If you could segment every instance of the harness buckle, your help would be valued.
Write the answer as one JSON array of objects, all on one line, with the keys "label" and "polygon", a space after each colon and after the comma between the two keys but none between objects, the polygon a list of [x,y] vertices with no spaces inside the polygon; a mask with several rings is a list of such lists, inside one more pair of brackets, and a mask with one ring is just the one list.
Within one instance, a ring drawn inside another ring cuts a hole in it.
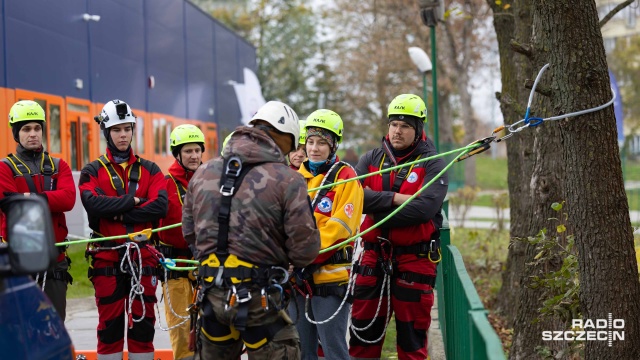
[{"label": "harness buckle", "polygon": [[250,301],[252,298],[251,293],[248,288],[243,286],[238,289],[233,284],[232,286],[232,290],[235,297],[237,303],[244,303]]},{"label": "harness buckle", "polygon": [[234,185],[235,181],[240,174],[242,170],[242,162],[239,158],[234,156],[228,159],[225,171],[226,179],[225,183],[220,187],[220,193],[224,196],[232,196],[235,189]]},{"label": "harness buckle", "polygon": [[223,281],[222,277],[224,270],[224,265],[223,267],[222,265],[218,267],[218,271],[216,275],[216,277],[214,281],[214,285],[217,287],[221,287],[222,285],[222,281]]}]

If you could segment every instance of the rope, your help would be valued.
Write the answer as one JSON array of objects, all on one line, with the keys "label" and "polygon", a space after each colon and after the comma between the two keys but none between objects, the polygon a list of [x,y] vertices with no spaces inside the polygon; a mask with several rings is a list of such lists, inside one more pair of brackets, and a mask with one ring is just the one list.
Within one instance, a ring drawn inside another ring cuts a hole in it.
[{"label": "rope", "polygon": [[[500,139],[503,140],[509,137],[513,134],[521,131],[525,128],[538,126],[545,121],[555,121],[586,114],[604,109],[613,104],[616,98],[615,93],[612,88],[612,96],[611,100],[604,104],[595,107],[566,114],[546,118],[530,117],[531,106],[535,90],[539,82],[542,75],[550,65],[549,64],[545,64],[538,73],[535,80],[529,96],[525,118],[518,121],[511,125],[507,128],[510,134]],[[521,123],[525,124],[516,128],[515,127]]]}]

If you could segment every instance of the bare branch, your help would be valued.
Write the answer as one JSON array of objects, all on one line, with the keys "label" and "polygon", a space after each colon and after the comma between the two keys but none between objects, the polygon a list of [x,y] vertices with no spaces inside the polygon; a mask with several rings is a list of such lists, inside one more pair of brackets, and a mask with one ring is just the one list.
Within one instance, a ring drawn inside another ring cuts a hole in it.
[{"label": "bare branch", "polygon": [[532,51],[530,46],[520,43],[515,40],[512,39],[510,42],[510,46],[512,50],[516,52],[526,56],[527,58],[531,58],[532,54]]},{"label": "bare branch", "polygon": [[600,28],[601,28],[613,17],[620,11],[634,2],[636,0],[627,0],[619,4],[606,15],[599,23]]},{"label": "bare branch", "polygon": [[[536,88],[535,91],[540,94],[546,97],[550,97],[552,94],[551,88],[543,86],[539,83]],[[525,88],[530,89],[534,88],[533,87],[534,81],[530,79],[526,79],[524,84]]]}]

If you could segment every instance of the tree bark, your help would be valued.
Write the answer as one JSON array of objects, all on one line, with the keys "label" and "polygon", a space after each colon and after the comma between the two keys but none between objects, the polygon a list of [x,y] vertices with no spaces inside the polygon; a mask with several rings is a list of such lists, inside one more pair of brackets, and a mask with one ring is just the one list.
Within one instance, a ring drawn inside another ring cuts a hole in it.
[{"label": "tree bark", "polygon": [[[500,57],[500,65],[502,77],[502,91],[499,98],[505,124],[509,125],[519,120],[524,116],[528,93],[524,86],[525,80],[533,75],[529,59],[518,53],[514,53],[511,44],[512,40],[529,42],[531,27],[531,19],[530,2],[526,0],[515,2],[509,9],[504,9],[491,0],[487,1],[494,13],[494,27],[496,32]],[[511,218],[510,234],[512,238],[525,238],[535,233],[537,224],[532,224],[530,181],[534,163],[533,148],[533,133],[524,130],[506,141],[508,162],[508,182]],[[525,268],[525,244],[516,240],[510,246],[502,278],[502,285],[497,297],[497,309],[506,319],[509,325],[512,326],[519,306],[519,291],[521,287],[521,278]]]},{"label": "tree bark", "polygon": [[[569,230],[575,234],[578,253],[580,286],[580,303],[584,319],[606,319],[611,312],[614,319],[625,319],[625,341],[615,341],[610,348],[606,341],[585,341],[585,359],[640,359],[640,293],[632,230],[622,176],[613,106],[602,110],[566,120],[543,124],[537,132],[547,132],[536,149],[548,149],[546,154],[539,154],[540,161],[557,163],[550,181],[534,177],[538,188],[545,185],[555,187],[537,193],[556,193],[555,184],[560,183],[561,196],[567,201]],[[591,108],[607,102],[611,97],[607,65],[595,2],[588,0],[559,0],[553,1],[533,0],[533,43],[535,63],[539,66],[547,62],[552,65],[545,75],[546,83],[553,93],[544,115],[553,115]]]}]

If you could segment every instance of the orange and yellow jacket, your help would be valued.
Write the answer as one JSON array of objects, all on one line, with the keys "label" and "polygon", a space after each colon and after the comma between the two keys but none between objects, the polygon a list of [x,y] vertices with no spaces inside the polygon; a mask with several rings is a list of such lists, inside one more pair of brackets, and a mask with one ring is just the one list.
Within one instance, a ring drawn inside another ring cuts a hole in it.
[{"label": "orange and yellow jacket", "polygon": [[[321,199],[317,199],[314,214],[321,241],[321,250],[348,239],[357,233],[361,221],[364,195],[363,189],[359,181],[352,181],[332,187]],[[350,264],[326,264],[319,267],[313,274],[314,284],[344,283],[348,282]],[[308,161],[305,161],[298,171],[302,174],[307,183],[308,189],[319,187],[327,174],[326,172],[314,176],[308,169]],[[352,167],[343,164],[335,179],[331,179],[333,183],[343,180],[353,178],[357,176]],[[329,260],[334,253],[341,251],[348,246],[353,246],[353,241],[339,248],[320,254],[312,264],[322,264]],[[314,200],[317,190],[309,193],[310,198]]]}]

